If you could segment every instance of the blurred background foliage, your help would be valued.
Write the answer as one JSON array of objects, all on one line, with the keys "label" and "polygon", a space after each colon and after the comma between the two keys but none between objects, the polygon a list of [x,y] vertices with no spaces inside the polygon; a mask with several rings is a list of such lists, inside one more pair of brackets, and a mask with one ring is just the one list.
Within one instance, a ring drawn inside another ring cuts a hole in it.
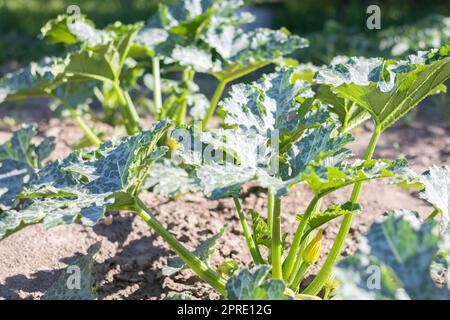
[{"label": "blurred background foliage", "polygon": [[[311,43],[311,47],[298,53],[301,61],[308,61],[318,64],[328,63],[335,55],[398,56],[415,50],[437,45],[437,39],[444,41],[450,38],[450,24],[449,20],[450,8],[448,0],[423,1],[419,0],[384,0],[380,1],[352,0],[254,0],[246,2],[252,3],[252,8],[258,16],[262,16],[264,21],[257,23],[268,27],[284,27],[309,39]],[[43,56],[57,53],[61,48],[46,45],[37,38],[40,28],[49,19],[66,12],[68,6],[75,4],[100,27],[118,20],[126,23],[145,20],[157,9],[157,3],[174,1],[133,0],[0,0],[0,65],[9,62],[26,62],[32,59],[37,60]],[[381,30],[367,30],[366,25],[366,8],[372,4],[380,5],[381,11]]]},{"label": "blurred background foliage", "polygon": [[25,62],[25,61],[36,60],[45,55],[49,55],[57,53],[61,48],[48,45],[38,39],[38,35],[41,27],[50,19],[55,17],[59,14],[67,12],[67,8],[71,5],[77,5],[81,8],[81,13],[86,15],[95,22],[96,26],[103,27],[108,24],[119,20],[125,23],[129,23],[137,21],[144,21],[156,10],[157,4],[163,1],[145,0],[26,0],[0,0],[0,64],[10,61]]}]

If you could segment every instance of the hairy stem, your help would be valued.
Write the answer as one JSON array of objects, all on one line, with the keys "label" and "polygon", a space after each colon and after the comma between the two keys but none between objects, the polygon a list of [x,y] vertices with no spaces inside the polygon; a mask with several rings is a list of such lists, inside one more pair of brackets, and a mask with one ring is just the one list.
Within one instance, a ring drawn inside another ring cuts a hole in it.
[{"label": "hairy stem", "polygon": [[246,220],[239,200],[237,197],[233,197],[234,202],[237,210],[239,219],[243,229],[244,235],[252,257],[254,262],[258,265],[263,263],[263,260],[258,248],[255,243],[253,239],[251,234],[250,229]]},{"label": "hairy stem", "polygon": [[154,107],[155,119],[159,120],[160,114],[162,107],[162,96],[161,89],[160,68],[160,62],[158,57],[153,57],[152,59],[152,63],[153,85],[153,97]]},{"label": "hairy stem", "polygon": [[86,137],[94,146],[99,147],[101,143],[101,141],[98,137],[88,126],[82,117],[74,110],[72,111],[71,112],[71,116],[75,123],[81,128],[84,133]]},{"label": "hairy stem", "polygon": [[[303,293],[315,295],[319,293],[325,283],[329,278],[338,257],[339,257],[352,223],[353,214],[349,213],[344,216],[343,220],[338,233],[328,256],[320,271]],[[368,160],[372,158],[374,152],[382,130],[377,126],[372,135],[372,137],[365,153],[364,160]],[[351,203],[356,203],[358,201],[362,185],[362,182],[358,182],[354,185],[350,199]]]},{"label": "hairy stem", "polygon": [[194,255],[166,230],[153,214],[140,199],[137,199],[136,204],[136,211],[139,216],[166,241],[174,252],[182,259],[184,263],[196,273],[199,277],[210,285],[222,295],[226,297],[225,281],[213,270],[197,257]]},{"label": "hairy stem", "polygon": [[282,264],[281,258],[282,254],[281,229],[281,198],[276,196],[275,195],[274,202],[273,217],[272,240],[272,274],[273,278],[278,279],[283,279]]},{"label": "hairy stem", "polygon": [[283,268],[283,273],[285,277],[285,280],[289,279],[294,267],[296,259],[299,254],[299,249],[304,232],[308,221],[311,216],[317,209],[320,205],[320,197],[315,196],[310,203],[307,208],[295,233],[294,238],[287,257],[284,263]]}]

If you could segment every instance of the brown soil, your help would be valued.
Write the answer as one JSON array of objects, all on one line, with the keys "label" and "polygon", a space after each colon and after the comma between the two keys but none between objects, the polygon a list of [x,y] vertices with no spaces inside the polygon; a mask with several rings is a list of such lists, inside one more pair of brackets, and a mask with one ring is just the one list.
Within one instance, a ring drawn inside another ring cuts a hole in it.
[{"label": "brown soil", "polygon": [[[175,293],[188,293],[198,298],[213,299],[219,298],[218,294],[204,284],[189,270],[185,270],[173,278],[161,278],[158,273],[172,253],[164,241],[153,232],[134,214],[124,212],[114,216],[112,226],[102,224],[89,228],[79,225],[65,225],[46,230],[40,225],[32,226],[0,242],[0,299],[38,299],[53,282],[63,268],[96,241],[102,240],[102,248],[96,259],[96,269],[99,285],[99,299],[160,299]],[[225,259],[235,259],[243,266],[248,266],[250,259],[232,201],[226,199],[218,201],[208,201],[200,194],[188,194],[174,201],[147,192],[143,197],[169,231],[188,247],[193,248],[202,240],[216,233],[223,225],[229,224],[212,258],[212,266]],[[376,152],[376,157],[396,158],[400,154],[404,154],[416,170],[420,172],[432,164],[450,164],[450,138],[448,124],[418,120],[412,126],[393,128],[383,135]],[[349,254],[355,250],[358,237],[366,231],[376,216],[387,210],[403,208],[417,211],[424,215],[431,212],[428,205],[406,190],[375,182],[364,186],[361,198],[365,211],[355,218],[344,254]],[[52,159],[62,158],[70,152],[70,145],[76,142],[83,134],[70,120],[51,119],[51,114],[44,110],[26,108],[12,115],[20,122],[38,121],[40,132],[57,137],[57,148]],[[312,194],[305,185],[299,185],[282,201],[283,226],[291,235],[296,227],[295,214],[304,210]],[[259,188],[247,186],[242,200],[244,208],[252,208],[265,213],[266,198]],[[355,133],[357,140],[351,145],[357,155],[361,155],[369,139],[369,131],[361,130]],[[323,256],[330,247],[339,227],[340,220],[335,220],[327,226],[324,232],[326,242]],[[350,189],[328,196],[325,204],[347,202]],[[9,138],[10,132],[0,130],[0,143]],[[11,111],[3,110],[1,115],[11,115]],[[108,133],[113,131],[105,126]]]}]

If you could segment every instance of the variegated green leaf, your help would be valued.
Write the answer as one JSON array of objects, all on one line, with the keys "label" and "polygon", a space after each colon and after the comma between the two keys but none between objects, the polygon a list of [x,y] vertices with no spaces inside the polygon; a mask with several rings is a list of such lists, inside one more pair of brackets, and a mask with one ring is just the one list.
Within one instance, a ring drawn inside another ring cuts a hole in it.
[{"label": "variegated green leaf", "polygon": [[100,45],[105,45],[114,40],[115,35],[113,32],[105,30],[96,29],[92,21],[81,15],[77,16],[59,15],[57,17],[47,22],[41,29],[40,37],[53,44],[56,43],[63,43],[67,45],[72,45],[82,43],[89,47],[94,47]]},{"label": "variegated green leaf", "polygon": [[48,95],[52,88],[57,85],[62,81],[65,68],[68,61],[65,59],[51,57],[47,57],[38,63],[32,62],[27,66],[14,72],[4,75],[0,80],[0,103],[6,100],[23,99],[32,96]]},{"label": "variegated green leaf", "polygon": [[[226,226],[220,229],[219,233],[201,242],[199,245],[192,253],[202,261],[208,264],[209,262],[209,258],[214,252],[216,243],[222,236],[226,227]],[[161,272],[163,276],[170,276],[174,275],[183,269],[185,266],[184,262],[178,257],[173,257],[175,258],[168,259],[167,266],[162,269]]]},{"label": "variegated green leaf", "polygon": [[440,167],[436,166],[433,166],[422,174],[421,181],[424,185],[425,189],[420,193],[420,197],[424,199],[430,203],[439,211],[442,216],[442,229],[445,230],[448,226],[450,218],[450,166],[444,166]]},{"label": "variegated green leaf", "polygon": [[350,155],[343,147],[352,140],[351,136],[339,133],[340,123],[330,115],[323,106],[305,106],[296,102],[296,98],[303,93],[301,83],[291,83],[292,70],[280,69],[278,73],[266,76],[261,80],[248,85],[235,87],[232,91],[232,96],[223,103],[222,108],[227,114],[225,120],[228,125],[234,125],[229,129],[222,129],[209,132],[199,132],[193,128],[186,138],[174,131],[174,139],[183,146],[177,151],[186,163],[197,166],[197,176],[202,182],[205,194],[213,199],[230,196],[237,196],[241,185],[249,181],[255,181],[264,188],[268,188],[279,196],[286,194],[291,187],[302,181],[302,174],[309,165],[327,159],[344,159]]},{"label": "variegated green leaf", "polygon": [[398,61],[386,60],[375,58],[367,59],[359,57],[351,58],[345,61],[340,61],[322,69],[316,74],[316,82],[331,86],[329,87],[341,97],[350,100],[363,107],[369,112],[377,125],[383,130],[389,127],[429,95],[435,94],[437,90],[441,90],[443,84],[450,76],[450,60],[449,53],[450,45],[429,51],[421,51],[414,55],[409,56],[407,60]]},{"label": "variegated green leaf", "polygon": [[180,64],[181,66],[190,67],[199,72],[214,72],[220,70],[220,63],[213,60],[212,54],[206,50],[193,46],[184,46],[176,45],[171,53],[170,58]]},{"label": "variegated green leaf", "polygon": [[241,1],[221,1],[217,0],[201,1],[186,1],[182,0],[171,6],[160,5],[158,11],[140,32],[137,38],[137,44],[145,49],[148,54],[164,58],[166,63],[174,62],[183,66],[190,67],[199,72],[211,73],[220,78],[235,79],[241,73],[249,72],[270,63],[277,58],[289,54],[296,49],[306,46],[308,41],[299,37],[291,35],[285,30],[258,29],[246,33],[239,25],[253,21],[253,17],[250,13],[236,10],[245,3]]},{"label": "variegated green leaf", "polygon": [[14,132],[11,139],[4,144],[0,146],[0,212],[13,208],[16,204],[16,195],[20,192],[22,188],[32,177],[36,168],[42,167],[42,161],[46,159],[55,148],[54,137],[45,138],[40,144],[36,145],[32,143],[32,139],[36,134],[36,125],[23,125],[21,128]]},{"label": "variegated green leaf", "polygon": [[256,245],[263,245],[267,247],[267,248],[271,248],[272,242],[272,236],[271,231],[268,226],[266,222],[260,215],[257,211],[253,210],[250,209],[250,213],[252,218],[252,232],[253,232],[252,236],[254,241]]},{"label": "variegated green leaf", "polygon": [[0,160],[0,216],[2,215],[2,211],[8,210],[16,206],[16,196],[20,191],[22,187],[30,178],[30,169],[27,163],[22,162],[14,160],[7,159],[5,160]]},{"label": "variegated green leaf", "polygon": [[86,225],[93,225],[101,219],[105,211],[113,206],[116,194],[125,193],[136,195],[140,188],[152,163],[166,153],[167,147],[157,147],[157,142],[169,126],[165,120],[154,125],[151,131],[144,132],[116,141],[109,141],[102,144],[97,151],[89,152],[74,152],[62,161],[50,163],[36,173],[32,180],[24,187],[18,197],[26,200],[18,211],[11,210],[0,214],[0,239],[16,231],[26,225],[41,222],[48,227],[64,223],[80,222]]},{"label": "variegated green leaf", "polygon": [[163,159],[154,164],[144,183],[143,188],[148,189],[152,189],[152,191],[158,194],[169,197],[176,197],[177,195],[192,192],[197,192],[202,190],[200,182],[196,176],[182,168],[177,166],[174,162],[167,159]]},{"label": "variegated green leaf", "polygon": [[69,62],[65,70],[65,75],[72,80],[97,80],[103,82],[114,82],[119,78],[126,62],[130,55],[130,51],[133,45],[137,33],[140,28],[140,24],[134,24],[130,25],[122,25],[115,28],[121,31],[113,41],[103,45],[99,45],[92,50],[80,50],[69,54],[68,58]]},{"label": "variegated green leaf", "polygon": [[294,116],[300,105],[296,100],[297,97],[310,94],[310,85],[304,81],[292,81],[294,69],[280,69],[278,72],[267,75],[263,75],[261,79],[250,84],[242,84],[234,85],[231,90],[228,97],[224,99],[220,106],[227,113],[224,121],[226,124],[236,126],[248,130],[252,129],[262,135],[269,135],[276,130],[291,131],[298,126],[299,119]]},{"label": "variegated green leaf", "polygon": [[302,177],[317,196],[322,196],[344,187],[358,182],[376,179],[386,178],[391,183],[397,184],[403,187],[414,187],[420,189],[423,187],[418,177],[410,167],[405,159],[395,160],[396,161],[384,160],[358,160],[352,164],[346,164],[339,166],[323,166],[321,165],[308,167]]},{"label": "variegated green leaf", "polygon": [[[325,211],[317,213],[308,219],[307,224],[308,226],[305,232],[304,238],[312,231],[320,227],[326,223],[334,219],[347,214],[357,214],[361,212],[362,208],[360,204],[356,204],[349,202],[339,205],[333,205],[327,208]],[[297,215],[296,219],[301,222],[303,215]]]},{"label": "variegated green leaf", "polygon": [[220,19],[215,19],[201,36],[204,41],[219,54],[223,63],[222,71],[218,72],[220,77],[227,78],[232,77],[236,69],[265,64],[269,63],[280,57],[285,56],[300,48],[308,46],[307,40],[297,36],[292,35],[286,30],[273,30],[262,28],[248,32],[244,32],[242,28],[232,25],[223,25]]},{"label": "variegated green leaf", "polygon": [[327,86],[321,85],[318,90],[317,94],[317,98],[322,102],[329,104],[329,110],[337,115],[341,123],[344,130],[348,131],[356,127],[362,123],[366,120],[370,118],[370,114],[364,108],[349,100],[344,98],[341,98],[336,94]]},{"label": "variegated green leaf", "polygon": [[[347,299],[441,299],[448,300],[450,296],[450,291],[447,284],[442,285],[442,279],[433,278],[431,267],[437,263],[443,264],[444,269],[448,269],[449,265],[448,255],[450,246],[448,235],[440,236],[437,228],[439,223],[432,221],[422,222],[416,213],[401,210],[393,212],[389,212],[374,223],[367,235],[363,240],[357,253],[347,258],[339,264],[335,270],[336,277],[341,283],[341,287],[337,291],[337,297]],[[447,258],[436,260],[440,257],[447,256]]]},{"label": "variegated green leaf", "polygon": [[[195,34],[200,27],[213,15],[221,17],[226,17],[229,22],[236,23],[236,19],[231,18],[236,15],[234,11],[243,5],[243,1],[239,0],[225,0],[221,1],[215,0],[181,0],[170,6],[162,4],[159,5],[158,13],[151,18],[148,24],[152,27],[165,29],[173,33],[181,35],[190,35]],[[247,20],[240,23],[248,22]]]},{"label": "variegated green leaf", "polygon": [[96,283],[94,269],[95,257],[101,246],[101,242],[96,242],[87,249],[87,254],[80,257],[62,271],[62,273],[55,283],[49,288],[41,298],[41,300],[93,300],[97,298],[96,291]]},{"label": "variegated green leaf", "polygon": [[286,300],[287,298],[284,293],[286,286],[283,280],[271,279],[269,275],[271,267],[267,265],[259,265],[250,270],[246,269],[242,269],[234,273],[232,277],[228,281],[226,285],[227,293],[227,299],[232,300]]}]

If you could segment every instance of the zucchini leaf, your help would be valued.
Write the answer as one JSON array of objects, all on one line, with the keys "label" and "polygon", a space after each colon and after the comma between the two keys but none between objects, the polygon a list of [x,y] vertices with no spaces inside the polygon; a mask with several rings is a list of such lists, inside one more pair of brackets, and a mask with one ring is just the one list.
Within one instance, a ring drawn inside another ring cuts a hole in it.
[{"label": "zucchini leaf", "polygon": [[252,220],[252,236],[254,241],[257,246],[262,245],[268,248],[271,248],[272,242],[272,235],[270,230],[266,222],[260,215],[256,210],[250,209],[250,212]]},{"label": "zucchini leaf", "polygon": [[286,300],[289,298],[284,294],[286,286],[283,280],[274,279],[270,278],[269,274],[271,269],[270,265],[259,265],[250,270],[246,269],[242,269],[236,272],[231,276],[226,285],[227,295],[227,300]]},{"label": "zucchini leaf", "polygon": [[32,143],[32,139],[36,134],[36,125],[24,125],[19,129],[13,133],[12,138],[4,144],[0,146],[0,212],[16,207],[16,196],[20,191],[24,184],[30,180],[35,175],[35,169],[42,166],[42,161],[46,159],[55,148],[54,137],[45,138],[40,144],[36,145]]},{"label": "zucchini leaf", "polygon": [[232,25],[221,25],[220,20],[213,20],[209,27],[205,29],[202,39],[221,56],[221,70],[218,72],[211,70],[218,78],[233,79],[235,75],[240,73],[247,68],[251,68],[256,66],[260,67],[270,63],[276,59],[287,55],[300,48],[308,46],[308,41],[298,36],[292,35],[285,29],[278,30],[274,30],[263,28],[259,28],[249,32],[245,32],[242,28]]},{"label": "zucchini leaf", "polygon": [[[450,296],[450,291],[446,284],[442,287],[442,280],[434,277],[438,274],[431,272],[439,264],[440,268],[448,270],[449,262],[448,257],[450,248],[448,235],[438,235],[438,222],[432,221],[421,222],[416,213],[401,210],[388,213],[373,224],[367,235],[363,240],[357,253],[340,262],[335,270],[336,279],[341,282],[341,286],[336,292],[337,297],[347,299],[441,299],[448,300]],[[441,287],[437,287],[436,283],[440,283]]]},{"label": "zucchini leaf", "polygon": [[105,212],[116,204],[119,209],[123,209],[118,200],[122,199],[124,193],[132,196],[136,195],[140,188],[152,163],[166,153],[167,147],[157,147],[157,142],[167,130],[168,122],[162,121],[153,126],[152,130],[144,132],[115,141],[109,141],[102,144],[98,150],[90,152],[73,152],[64,160],[51,163],[39,170],[18,195],[18,199],[25,200],[21,207],[16,210],[10,210],[0,214],[0,240],[29,224],[42,223],[48,227],[80,221],[84,225],[92,226],[102,218]]},{"label": "zucchini leaf", "polygon": [[139,33],[136,43],[150,55],[164,58],[166,63],[176,63],[185,67],[190,67],[199,72],[209,73],[223,79],[232,80],[270,63],[281,56],[289,54],[298,48],[306,46],[308,41],[299,37],[291,35],[285,30],[279,30],[259,29],[248,32],[244,32],[240,25],[254,21],[253,15],[247,12],[238,10],[245,3],[241,1],[221,1],[217,0],[203,1],[190,1],[182,0],[171,6],[160,5],[157,13],[151,17],[146,25]]},{"label": "zucchini leaf", "polygon": [[[282,130],[279,134],[281,135],[294,130],[298,126],[301,119],[294,116],[300,105],[295,98],[299,97],[308,98],[312,93],[310,85],[305,81],[298,80],[293,82],[294,69],[282,68],[278,72],[262,76],[258,81],[248,84],[239,84],[232,86],[229,97],[224,98],[219,105],[226,113],[224,120],[225,124],[247,130],[254,130],[260,135],[272,134],[276,130]],[[318,118],[313,120],[317,123],[324,122],[327,118],[323,112]],[[312,122],[311,125],[316,123]]]},{"label": "zucchini leaf", "polygon": [[173,138],[182,145],[176,152],[187,164],[193,165],[197,168],[196,173],[203,185],[205,194],[214,199],[230,196],[237,196],[241,185],[249,181],[255,181],[265,188],[269,188],[279,196],[286,194],[291,187],[301,181],[301,175],[306,169],[308,165],[324,159],[339,155],[343,158],[350,156],[342,147],[352,140],[351,135],[338,133],[340,124],[323,107],[313,108],[309,111],[303,112],[297,98],[310,89],[304,82],[291,83],[292,70],[282,69],[277,73],[265,76],[260,80],[249,85],[234,86],[230,95],[222,104],[222,108],[226,113],[225,122],[233,128],[207,132],[201,132],[191,127],[190,136],[182,139],[184,135],[174,131]]},{"label": "zucchini leaf", "polygon": [[323,68],[316,74],[315,79],[318,83],[327,85],[342,98],[348,99],[365,108],[370,114],[378,126],[383,130],[389,127],[428,96],[442,90],[442,86],[450,76],[450,60],[449,53],[450,45],[428,51],[420,51],[415,55],[410,55],[407,60],[396,61],[373,58],[368,59],[360,57],[355,57]]},{"label": "zucchini leaf", "polygon": [[329,104],[329,110],[337,115],[345,131],[348,131],[358,126],[362,123],[370,118],[370,114],[362,107],[348,99],[341,98],[332,91],[329,87],[324,85],[320,85],[316,96],[320,101]]},{"label": "zucchini leaf", "polygon": [[65,269],[57,280],[45,293],[41,298],[41,300],[93,300],[97,298],[96,293],[96,283],[94,270],[95,256],[101,248],[101,242],[96,242],[87,249],[87,253],[79,258],[67,267]]},{"label": "zucchini leaf", "polygon": [[409,168],[407,161],[405,159],[393,160],[395,161],[381,159],[383,160],[371,159],[373,160],[357,160],[352,164],[342,164],[338,166],[310,165],[306,170],[302,177],[316,195],[320,197],[357,182],[385,178],[391,183],[397,184],[403,187],[422,189],[423,185],[413,170]]},{"label": "zucchini leaf", "polygon": [[10,100],[23,99],[32,96],[45,96],[49,94],[53,88],[62,82],[64,78],[64,71],[68,61],[67,59],[51,57],[46,57],[38,63],[32,62],[27,66],[16,71],[5,75],[0,80],[0,103]]},{"label": "zucchini leaf", "polygon": [[152,189],[152,191],[163,196],[170,197],[175,197],[178,195],[193,192],[201,191],[201,183],[195,175],[176,165],[176,163],[168,159],[163,159],[154,164],[143,185],[143,189]]},{"label": "zucchini leaf", "polygon": [[435,209],[437,209],[442,216],[442,222],[441,226],[442,230],[446,230],[448,226],[450,218],[450,166],[433,166],[422,174],[421,181],[424,185],[424,190],[418,195],[423,199],[424,199],[433,205]]},{"label": "zucchini leaf", "polygon": [[49,20],[41,29],[40,38],[45,39],[49,44],[63,43],[67,45],[83,44],[89,47],[93,47],[101,45],[105,45],[112,41],[116,36],[112,31],[96,29],[92,21],[81,15],[76,17],[73,17],[63,14],[53,19]]},{"label": "zucchini leaf", "polygon": [[[326,223],[334,219],[347,214],[358,214],[362,212],[362,206],[356,202],[356,204],[349,202],[345,202],[347,203],[337,205],[333,205],[327,208],[325,211],[314,214],[307,222],[307,228],[303,237],[304,238],[312,231],[320,227]],[[301,221],[303,216],[301,215],[297,215],[296,218],[297,221]]]}]

